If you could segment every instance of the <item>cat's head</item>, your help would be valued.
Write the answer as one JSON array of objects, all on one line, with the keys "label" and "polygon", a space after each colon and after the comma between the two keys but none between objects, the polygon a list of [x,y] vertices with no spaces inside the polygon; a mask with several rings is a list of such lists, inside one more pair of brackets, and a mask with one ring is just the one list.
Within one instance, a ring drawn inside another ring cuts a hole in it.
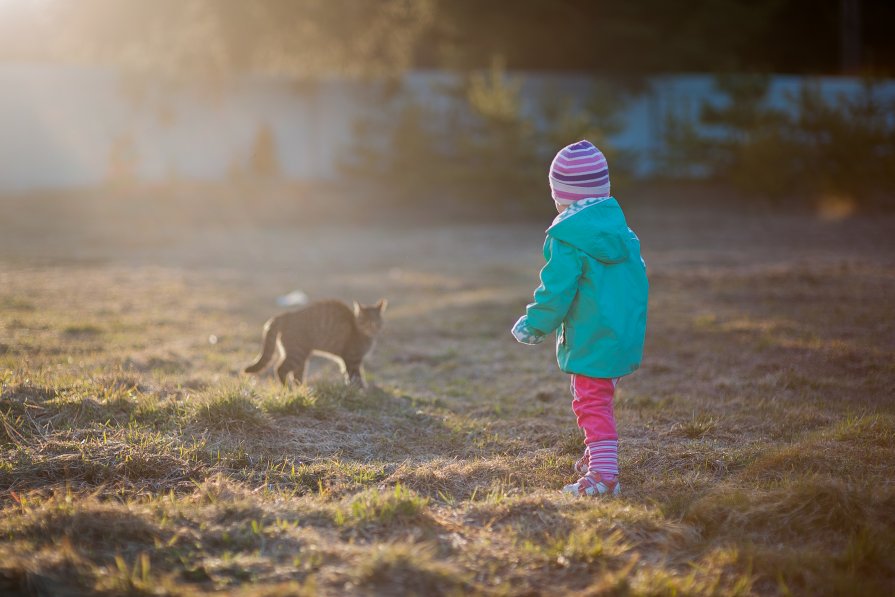
[{"label": "cat's head", "polygon": [[382,315],[386,309],[388,303],[385,299],[381,299],[374,305],[364,305],[354,302],[354,311],[358,329],[366,335],[371,336],[376,335],[382,327],[383,323],[383,319]]}]

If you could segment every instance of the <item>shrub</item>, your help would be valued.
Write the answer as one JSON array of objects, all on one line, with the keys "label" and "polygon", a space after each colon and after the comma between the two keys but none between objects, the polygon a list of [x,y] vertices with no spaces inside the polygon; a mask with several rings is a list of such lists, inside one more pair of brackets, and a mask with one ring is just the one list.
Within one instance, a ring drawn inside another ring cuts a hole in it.
[{"label": "shrub", "polygon": [[722,104],[703,103],[698,122],[669,115],[666,130],[667,150],[663,162],[668,174],[714,176],[728,180],[746,192],[779,200],[787,196],[797,195],[820,199],[831,196],[845,196],[866,206],[895,193],[895,126],[890,117],[895,101],[881,99],[877,84],[867,80],[860,93],[851,96],[841,95],[834,100],[825,97],[817,83],[805,82],[796,93],[788,94],[786,110],[768,106],[769,76],[720,76],[715,86],[727,96]]},{"label": "shrub", "polygon": [[375,115],[355,123],[355,147],[347,153],[351,158],[341,166],[348,175],[365,180],[384,183],[402,199],[429,200],[434,194],[450,193],[451,198],[481,200],[484,193],[494,203],[510,200],[515,206],[528,200],[541,206],[546,192],[546,169],[555,152],[561,147],[585,137],[597,142],[610,161],[618,157],[619,164],[631,158],[613,148],[610,137],[624,128],[619,116],[625,94],[608,85],[594,85],[589,97],[578,106],[567,100],[556,100],[530,106],[523,105],[522,80],[508,74],[501,60],[494,60],[488,71],[471,73],[455,82],[433,89],[434,97],[419,98],[404,84],[394,87],[383,85],[372,91],[381,106]]},{"label": "shrub", "polygon": [[545,163],[552,159],[555,151],[572,142],[582,139],[587,139],[599,147],[606,157],[611,169],[613,184],[630,180],[638,156],[635,151],[619,149],[613,142],[611,138],[624,131],[626,124],[621,114],[621,108],[631,98],[632,90],[629,84],[605,80],[593,82],[587,95],[579,106],[570,97],[550,98],[543,104],[542,111],[545,127],[538,145],[546,152]]}]

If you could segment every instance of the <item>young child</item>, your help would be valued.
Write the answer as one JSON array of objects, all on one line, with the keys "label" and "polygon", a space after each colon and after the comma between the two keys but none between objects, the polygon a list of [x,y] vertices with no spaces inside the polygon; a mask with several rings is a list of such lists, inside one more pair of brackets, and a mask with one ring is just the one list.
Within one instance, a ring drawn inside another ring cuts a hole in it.
[{"label": "young child", "polygon": [[537,344],[557,328],[557,361],[561,370],[570,374],[574,412],[585,437],[586,451],[574,468],[581,476],[576,483],[565,486],[562,491],[583,496],[618,495],[621,489],[618,479],[618,439],[613,412],[613,397],[618,378],[630,374],[640,366],[646,326],[648,286],[645,263],[641,257],[639,239],[628,226],[618,202],[610,196],[608,165],[602,153],[588,141],[583,140],[561,149],[551,164],[549,178],[552,196],[559,214],[547,230],[544,251],[546,263],[540,273],[541,285],[534,291],[534,301],[511,330],[520,343]]}]

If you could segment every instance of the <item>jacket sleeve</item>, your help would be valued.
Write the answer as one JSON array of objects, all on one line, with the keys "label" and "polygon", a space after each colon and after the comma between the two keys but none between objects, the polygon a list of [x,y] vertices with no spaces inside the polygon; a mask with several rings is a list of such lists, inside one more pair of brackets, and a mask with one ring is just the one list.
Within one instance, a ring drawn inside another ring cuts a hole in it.
[{"label": "jacket sleeve", "polygon": [[565,318],[577,293],[579,280],[582,274],[583,263],[578,250],[568,244],[548,236],[545,242],[544,251],[546,262],[540,273],[541,285],[534,291],[534,302],[528,305],[524,325],[536,335],[543,336],[555,331]]}]

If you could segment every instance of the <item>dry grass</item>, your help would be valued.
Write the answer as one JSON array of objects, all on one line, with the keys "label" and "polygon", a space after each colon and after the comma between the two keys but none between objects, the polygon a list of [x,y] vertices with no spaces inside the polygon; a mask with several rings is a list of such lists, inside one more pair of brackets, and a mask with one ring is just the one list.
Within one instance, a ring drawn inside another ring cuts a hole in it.
[{"label": "dry grass", "polygon": [[[367,595],[740,594],[881,595],[895,592],[895,484],[895,322],[890,314],[895,275],[891,218],[818,221],[804,214],[762,215],[694,204],[643,202],[627,210],[644,243],[653,288],[645,368],[621,383],[617,403],[625,496],[599,503],[559,495],[582,446],[571,412],[566,381],[553,364],[551,346],[517,346],[506,332],[528,299],[539,265],[540,224],[285,229],[244,226],[227,219],[205,227],[175,226],[125,242],[121,231],[89,246],[62,234],[45,243],[33,233],[55,227],[18,211],[0,235],[0,593],[50,595],[106,594]],[[297,287],[316,297],[389,298],[388,327],[369,363],[370,391],[345,387],[331,363],[314,362],[308,386],[284,389],[270,378],[246,378],[239,373],[258,348],[261,324],[274,311],[273,298]]]}]

